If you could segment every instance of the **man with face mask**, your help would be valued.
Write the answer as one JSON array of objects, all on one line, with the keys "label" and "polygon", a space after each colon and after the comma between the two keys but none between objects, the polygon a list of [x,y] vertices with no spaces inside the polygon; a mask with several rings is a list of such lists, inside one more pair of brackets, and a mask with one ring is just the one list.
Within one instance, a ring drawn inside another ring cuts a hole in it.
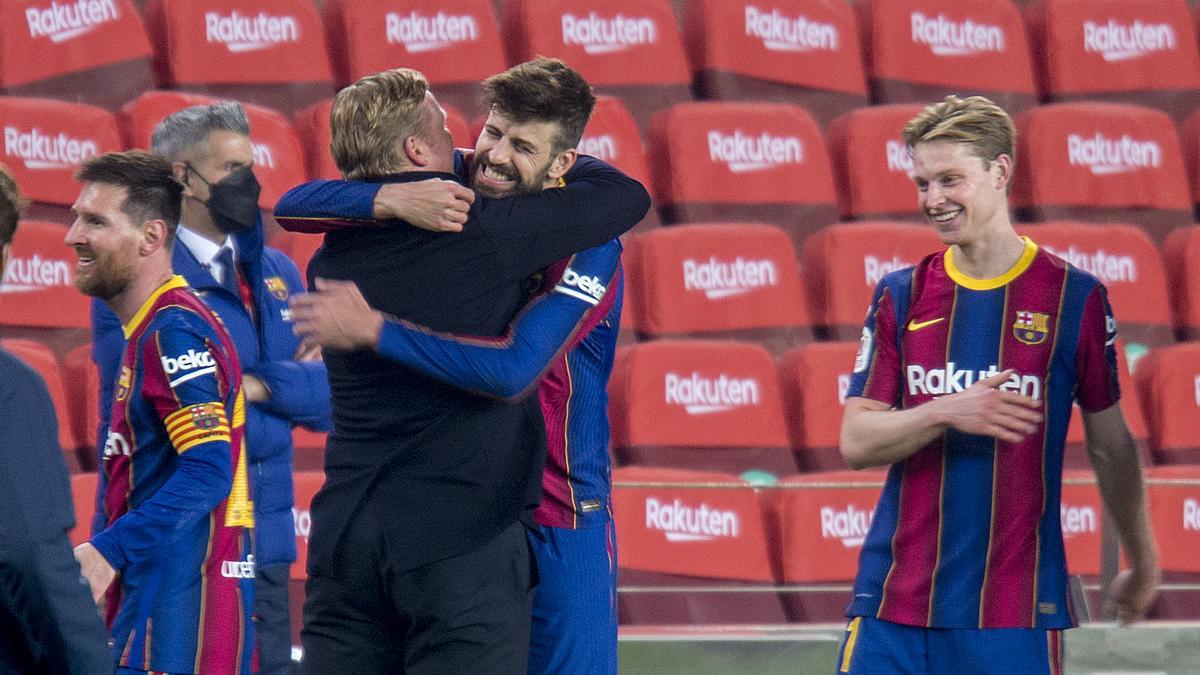
[{"label": "man with face mask", "polygon": [[[264,232],[257,203],[260,189],[252,171],[253,159],[248,120],[236,101],[189,107],[164,118],[154,130],[151,150],[171,163],[176,178],[184,185],[181,218],[173,254],[173,267],[220,316],[233,339],[244,371],[243,388],[247,401],[246,444],[255,508],[256,531],[255,552],[256,575],[255,612],[258,651],[263,674],[289,671],[291,650],[287,590],[289,566],[296,556],[294,533],[291,429],[297,424],[316,430],[331,429],[329,391],[324,364],[303,353],[291,329],[288,296],[304,289],[296,266],[283,253],[263,245]],[[93,357],[101,373],[101,428],[106,426],[123,338],[117,318],[101,303],[93,303]]]}]

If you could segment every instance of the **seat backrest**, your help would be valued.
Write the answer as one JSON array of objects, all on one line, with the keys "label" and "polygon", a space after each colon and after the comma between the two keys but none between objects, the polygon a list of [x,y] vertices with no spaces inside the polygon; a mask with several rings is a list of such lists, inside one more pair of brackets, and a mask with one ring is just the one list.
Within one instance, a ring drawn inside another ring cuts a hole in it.
[{"label": "seat backrest", "polygon": [[1150,447],[1158,464],[1200,463],[1200,343],[1186,342],[1156,349],[1142,360],[1135,374],[1138,388],[1145,405]]},{"label": "seat backrest", "polygon": [[95,513],[96,501],[96,492],[98,484],[98,475],[94,472],[74,474],[70,476],[72,498],[75,512],[75,526],[69,531],[69,538],[72,546],[76,546],[90,539],[92,518]]},{"label": "seat backrest", "polygon": [[68,416],[70,408],[67,399],[58,360],[50,348],[33,340],[19,339],[1,339],[0,346],[21,360],[41,376],[45,383],[55,410],[58,429],[58,442],[68,464],[68,469],[75,474],[81,469],[75,453],[75,439],[72,433],[72,422]]},{"label": "seat backrest", "polygon": [[90,328],[89,310],[91,302],[74,285],[77,260],[73,250],[63,244],[68,228],[63,224],[35,221],[21,221],[12,243],[11,254],[0,285],[0,326],[24,326],[44,328]]},{"label": "seat backrest", "polygon": [[1103,100],[1152,106],[1163,110],[1180,119],[1200,105],[1200,60],[1192,17],[1186,0],[1040,0],[1024,8],[1036,71],[1041,89],[1050,101]]},{"label": "seat backrest", "polygon": [[616,97],[602,95],[597,97],[596,105],[585,129],[578,146],[579,152],[597,157],[611,164],[643,184],[653,196],[654,192],[641,133],[625,105]]},{"label": "seat backrest", "polygon": [[[1132,359],[1122,340],[1118,339],[1115,345],[1117,356],[1118,379],[1121,395],[1121,410],[1130,433],[1140,451],[1149,450],[1150,444],[1148,426],[1149,415],[1153,412],[1150,408],[1150,404],[1139,387],[1132,373],[1131,362],[1140,368],[1148,356],[1156,352],[1140,352],[1137,359]],[[1065,441],[1064,467],[1071,469],[1090,468],[1091,464],[1086,452],[1086,438],[1081,410],[1078,405],[1073,405]],[[1118,314],[1118,333],[1122,331],[1120,319]]]},{"label": "seat backrest", "polygon": [[687,3],[684,13],[684,41],[696,74],[696,84],[700,94],[706,99],[797,103],[805,107],[821,124],[868,101],[856,19],[849,3],[824,0],[779,0],[768,5],[726,2],[721,0],[694,0]]},{"label": "seat backrest", "polygon": [[866,221],[831,225],[806,239],[801,259],[813,319],[827,338],[841,340],[858,340],[873,293],[880,280],[888,273],[914,265],[927,255],[944,248],[931,226],[907,223]]},{"label": "seat backrest", "polygon": [[1160,566],[1164,571],[1200,573],[1200,559],[1195,554],[1200,542],[1200,467],[1192,466],[1151,467],[1146,471],[1148,506],[1150,512],[1152,529],[1158,549]]},{"label": "seat backrest", "polygon": [[100,386],[98,370],[91,358],[92,344],[83,344],[69,351],[63,360],[64,387],[69,409],[69,417],[72,424],[71,430],[75,441],[74,447],[87,451],[92,451],[98,462],[98,454],[95,453],[99,420],[99,396]]},{"label": "seat backrest", "polygon": [[1037,221],[1071,219],[1095,222],[1127,222],[1143,227],[1156,243],[1162,241],[1171,227],[1192,222],[1192,203],[1175,125],[1169,116],[1160,111],[1138,106],[1103,103],[1061,103],[1026,111],[1016,117],[1018,165],[1011,190],[1011,204],[1024,218]]},{"label": "seat backrest", "polygon": [[1182,339],[1193,340],[1200,339],[1200,225],[1175,228],[1168,236],[1162,247],[1163,260],[1168,282],[1178,336]]},{"label": "seat backrest", "polygon": [[917,102],[927,104],[949,94],[973,93],[985,95],[1012,113],[1037,103],[1028,45],[1020,13],[1009,0],[861,0],[855,4],[864,43],[864,60],[873,101],[880,103]]},{"label": "seat backrest", "polygon": [[627,239],[624,261],[631,278],[636,280],[633,301],[637,306],[635,327],[642,337],[736,337],[757,341],[779,352],[811,337],[811,323],[789,237],[777,227],[758,224],[697,224],[661,228]]},{"label": "seat backrest", "polygon": [[800,347],[785,354],[779,365],[780,384],[791,443],[801,468],[807,471],[822,471],[845,470],[846,466],[839,453],[841,423],[844,404],[859,344],[855,342],[819,342]]},{"label": "seat backrest", "polygon": [[139,15],[129,0],[100,0],[84,3],[62,3],[43,0],[13,0],[0,4],[0,91],[16,95],[49,97],[95,104],[110,109],[153,85],[150,63],[151,48]]},{"label": "seat backrest", "polygon": [[906,123],[922,110],[922,106],[914,103],[863,107],[833,119],[826,131],[826,138],[838,186],[837,192],[841,217],[845,219],[899,218],[921,219],[914,182],[911,177],[913,162],[900,135]]}]

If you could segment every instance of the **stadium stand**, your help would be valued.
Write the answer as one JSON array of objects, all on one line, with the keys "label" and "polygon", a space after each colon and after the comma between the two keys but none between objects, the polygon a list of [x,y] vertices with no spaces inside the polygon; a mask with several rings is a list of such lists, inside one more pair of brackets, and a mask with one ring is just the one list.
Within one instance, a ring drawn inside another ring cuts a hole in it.
[{"label": "stadium stand", "polygon": [[77,546],[90,538],[91,522],[95,511],[98,476],[95,472],[70,474],[71,490],[75,514],[75,526],[69,531],[69,538],[72,546]]},{"label": "stadium stand", "polygon": [[294,448],[293,461],[293,470],[298,471],[311,471],[322,472],[324,468],[324,456],[327,434],[322,432],[315,432],[298,426],[293,428],[292,436]]},{"label": "stadium stand", "polygon": [[911,178],[912,159],[901,137],[903,127],[924,107],[916,104],[894,104],[860,108],[832,120],[826,131],[826,138],[838,187],[837,193],[840,215],[845,220],[900,219],[924,221],[919,210],[915,185]]},{"label": "stadium stand", "polygon": [[764,348],[748,343],[708,340],[660,340],[619,348],[609,384],[609,411],[613,456],[622,464],[735,472],[765,472],[779,476],[797,471],[788,442],[774,361]]},{"label": "stadium stand", "polygon": [[150,44],[138,13],[129,0],[100,0],[90,3],[60,3],[41,0],[13,0],[0,3],[0,93],[28,97],[44,97],[96,105],[110,109],[154,86]]},{"label": "stadium stand", "polygon": [[89,300],[74,287],[75,268],[77,263],[73,250],[63,244],[68,228],[61,224],[23,219],[15,235],[8,264],[0,291],[0,333],[12,337],[14,327],[28,327],[42,330],[41,336],[52,335],[44,329],[89,329]]},{"label": "stadium stand", "polygon": [[1171,228],[1193,223],[1192,202],[1175,125],[1167,114],[1145,107],[1104,103],[1061,103],[1026,111],[1016,117],[1019,162],[1011,190],[1011,203],[1021,219],[1033,221],[1076,220],[1091,222],[1126,222],[1143,228],[1155,243],[1162,243]]},{"label": "stadium stand", "polygon": [[945,248],[931,226],[894,222],[857,222],[831,225],[806,239],[801,258],[801,263],[813,319],[822,338],[836,340],[859,340],[875,286],[887,273],[916,264],[926,255]]},{"label": "stadium stand", "polygon": [[819,129],[807,111],[797,106],[761,103],[698,102],[677,105],[655,116],[648,142],[659,209],[665,223],[733,221],[740,222],[756,221],[781,225],[791,237],[798,253],[805,237],[837,219],[837,208],[829,159]]},{"label": "stadium stand", "polygon": [[1025,5],[1024,12],[1039,86],[1046,100],[1053,102],[1097,100],[1157,107],[1181,120],[1200,105],[1200,61],[1193,22],[1186,0],[1041,0]]},{"label": "stadium stand", "polygon": [[[1116,343],[1118,374],[1118,384],[1121,394],[1121,409],[1128,428],[1141,455],[1149,460],[1150,436],[1148,428],[1148,409],[1143,405],[1144,397],[1134,379],[1127,356],[1128,351],[1119,339]],[[1064,446],[1064,467],[1071,469],[1086,469],[1092,466],[1087,454],[1082,416],[1079,406],[1073,406]],[[1140,366],[1143,358],[1136,363]]]},{"label": "stadium stand", "polygon": [[620,547],[618,608],[619,620],[625,624],[758,624],[786,622],[779,596],[773,590],[774,575],[770,561],[760,498],[751,484],[733,474],[674,469],[627,467],[614,469],[613,513]]},{"label": "stadium stand", "polygon": [[851,586],[857,569],[858,557],[886,475],[886,471],[874,469],[865,471],[838,471],[785,477],[780,481],[779,488],[768,493],[765,500],[770,545],[785,589],[781,596],[788,618],[794,622],[840,622],[844,620],[843,612],[851,599]]},{"label": "stadium stand", "polygon": [[145,23],[154,51],[155,75],[159,88],[182,89],[254,103],[289,114],[305,106],[330,96],[334,90],[321,20],[315,5],[307,0],[218,0],[202,3],[185,0],[148,0],[145,10]]},{"label": "stadium stand", "polygon": [[627,239],[623,260],[632,289],[632,304],[637,304],[633,320],[625,319],[625,324],[635,328],[641,339],[668,338],[721,338],[757,342],[776,355],[813,337],[796,261],[787,235],[777,227],[759,224],[697,224],[663,228]]},{"label": "stadium stand", "polygon": [[[642,138],[634,119],[620,99],[611,96],[599,95],[596,105],[578,146],[580,152],[597,157],[612,164],[643,184],[653,196],[654,191]],[[642,232],[654,229],[661,225],[661,220],[656,209],[651,208],[643,220],[630,232]]]},{"label": "stadium stand", "polygon": [[[1158,547],[1165,588],[1151,612],[1151,617],[1161,619],[1200,619],[1200,561],[1195,554],[1200,538],[1200,466],[1194,465],[1151,467],[1147,472],[1147,488],[1152,527]],[[1170,588],[1174,584],[1189,584],[1189,588]]]},{"label": "stadium stand", "polygon": [[100,386],[98,370],[91,359],[91,344],[84,344],[68,352],[63,361],[62,369],[68,409],[67,415],[71,423],[71,431],[75,441],[74,447],[78,449],[82,470],[87,471],[96,471],[100,458],[97,449],[99,426],[99,392]]},{"label": "stadium stand", "polygon": [[859,342],[819,342],[797,348],[786,353],[779,364],[779,378],[789,435],[797,464],[803,471],[810,472],[847,470],[846,465],[839,452],[842,410],[859,346]]},{"label": "stadium stand", "polygon": [[864,63],[873,101],[877,103],[930,103],[950,94],[978,94],[986,96],[1013,114],[1034,105],[1037,100],[1028,45],[1020,13],[1009,0],[860,0],[855,4],[864,46]]},{"label": "stadium stand", "polygon": [[646,130],[654,111],[691,99],[691,75],[679,35],[676,19],[667,0],[506,0],[501,15],[502,31],[509,63],[520,63],[536,56],[559,57],[585,76],[597,93],[615,96],[624,102],[642,130]]},{"label": "stadium stand", "polygon": [[1178,129],[1184,160],[1188,173],[1188,182],[1194,207],[1194,213],[1200,216],[1200,110],[1179,123]]},{"label": "stadium stand", "polygon": [[81,473],[82,467],[75,445],[75,439],[72,433],[72,422],[68,416],[69,407],[58,360],[49,347],[35,341],[23,339],[0,339],[0,346],[21,360],[40,375],[45,382],[56,413],[57,432],[58,442],[70,473]]},{"label": "stadium stand", "polygon": [[486,113],[480,102],[480,81],[507,68],[493,6],[491,0],[459,0],[451,4],[441,0],[416,0],[405,2],[365,2],[346,0],[328,0],[322,9],[330,57],[338,86],[348,85],[369,74],[397,67],[412,68],[424,73],[440,103],[449,104],[474,117]]},{"label": "stadium stand", "polygon": [[95,106],[47,99],[12,97],[0,97],[0,119],[4,127],[4,156],[0,159],[12,172],[24,196],[33,201],[24,216],[33,220],[43,219],[61,223],[70,223],[69,207],[78,195],[78,185],[72,177],[81,161],[91,156],[122,149],[116,121],[112,113]]},{"label": "stadium stand", "polygon": [[1139,393],[1145,404],[1150,449],[1156,464],[1200,464],[1200,436],[1196,433],[1200,426],[1200,342],[1187,342],[1157,349],[1146,355],[1139,364],[1135,377]]},{"label": "stadium stand", "polygon": [[1162,247],[1162,256],[1170,290],[1169,294],[1173,307],[1177,337],[1181,340],[1200,340],[1200,226],[1193,225],[1174,229],[1167,238]]},{"label": "stadium stand", "polygon": [[693,0],[687,3],[683,15],[684,40],[695,74],[695,89],[700,97],[713,100],[756,101],[797,104],[804,106],[823,127],[836,116],[867,104],[868,99],[856,20],[849,4],[842,0],[779,0],[769,4],[715,0]]}]

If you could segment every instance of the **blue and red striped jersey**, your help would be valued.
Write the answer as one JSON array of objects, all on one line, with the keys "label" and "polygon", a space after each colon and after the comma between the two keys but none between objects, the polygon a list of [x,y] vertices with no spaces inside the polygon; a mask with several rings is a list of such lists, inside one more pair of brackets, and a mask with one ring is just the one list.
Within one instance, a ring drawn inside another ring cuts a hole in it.
[{"label": "blue and red striped jersey", "polygon": [[1044,420],[1037,431],[1016,444],[953,430],[890,469],[861,556],[849,616],[867,615],[907,625],[947,628],[1065,628],[1076,624],[1067,589],[1067,569],[1060,525],[1061,478],[1064,443],[1073,402],[1090,412],[1106,409],[1119,401],[1114,343],[1116,328],[1103,285],[1093,276],[1044,251],[1025,238],[1025,251],[1015,266],[1001,277],[983,280],[968,277],[954,267],[952,249],[926,257],[918,265],[889,274],[878,284],[866,322],[849,393],[907,409],[963,389],[977,381],[1010,368],[1016,373],[1001,387],[1040,400]]},{"label": "blue and red striped jersey", "polygon": [[199,673],[250,673],[254,563],[250,545],[253,511],[242,444],[245,410],[240,369],[234,346],[217,316],[188,289],[183,277],[175,276],[158,288],[124,327],[126,344],[116,384],[103,458],[106,485],[102,500],[106,526],[91,542],[119,573],[108,593],[107,618],[118,665],[138,670]]}]

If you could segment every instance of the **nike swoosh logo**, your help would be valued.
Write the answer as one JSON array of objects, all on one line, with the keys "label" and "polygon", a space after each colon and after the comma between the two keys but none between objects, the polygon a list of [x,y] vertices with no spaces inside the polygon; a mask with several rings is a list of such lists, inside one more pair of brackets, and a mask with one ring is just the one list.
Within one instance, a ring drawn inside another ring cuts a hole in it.
[{"label": "nike swoosh logo", "polygon": [[916,331],[945,320],[945,317],[940,317],[926,321],[919,322],[914,319],[909,321],[908,328],[909,331]]}]

